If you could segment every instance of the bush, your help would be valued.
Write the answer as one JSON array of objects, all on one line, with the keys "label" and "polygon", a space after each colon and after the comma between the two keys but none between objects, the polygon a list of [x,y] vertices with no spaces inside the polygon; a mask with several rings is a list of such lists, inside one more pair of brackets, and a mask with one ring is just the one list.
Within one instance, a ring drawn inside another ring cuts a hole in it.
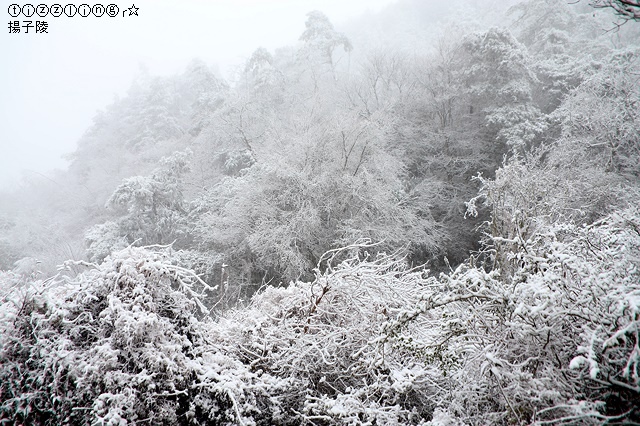
[{"label": "bush", "polygon": [[[422,383],[427,367],[418,363],[412,366],[404,351],[387,351],[374,344],[384,323],[408,305],[416,304],[426,285],[432,285],[435,280],[426,278],[426,270],[409,270],[401,257],[386,255],[368,256],[365,250],[376,250],[371,246],[356,245],[327,253],[323,259],[327,268],[325,273],[316,268],[316,278],[311,282],[292,282],[286,288],[267,287],[255,296],[248,308],[229,311],[212,329],[215,339],[224,342],[229,351],[234,351],[237,357],[256,371],[262,371],[292,383],[292,392],[285,397],[295,424],[416,424],[430,408],[429,395]],[[336,266],[338,258],[345,259]]]},{"label": "bush", "polygon": [[0,312],[3,320],[0,335],[0,422],[19,424],[45,424],[120,425],[144,422],[151,424],[239,424],[250,421],[253,414],[273,411],[271,400],[280,382],[250,372],[248,368],[220,351],[206,334],[207,321],[198,318],[207,312],[199,298],[207,286],[191,272],[173,264],[164,253],[130,247],[107,258],[103,264],[72,279],[58,278],[46,285],[39,281],[1,301]]},{"label": "bush", "polygon": [[[407,343],[416,352],[423,351],[427,365],[439,366],[439,373],[429,379],[439,384],[431,398],[436,402],[441,418],[457,419],[465,424],[606,424],[615,420],[637,421],[640,417],[637,400],[640,389],[640,344],[637,333],[640,308],[640,211],[634,206],[614,213],[591,225],[556,224],[539,229],[527,239],[514,238],[510,243],[511,251],[500,255],[512,261],[515,266],[510,277],[498,270],[488,271],[471,264],[461,265],[452,273],[440,276],[441,285],[428,288],[417,307],[400,314],[385,326],[384,338],[378,344]],[[422,330],[425,336],[420,338],[414,330]]]}]

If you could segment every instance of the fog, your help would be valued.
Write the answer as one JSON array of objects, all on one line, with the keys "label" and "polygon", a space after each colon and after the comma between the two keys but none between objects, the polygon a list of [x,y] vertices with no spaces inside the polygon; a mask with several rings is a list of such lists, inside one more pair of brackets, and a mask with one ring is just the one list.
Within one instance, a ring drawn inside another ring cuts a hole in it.
[{"label": "fog", "polygon": [[[22,176],[38,176],[56,168],[65,168],[67,163],[63,156],[73,151],[78,139],[90,124],[96,112],[112,102],[115,96],[124,96],[136,73],[143,67],[152,75],[166,76],[183,71],[190,60],[198,58],[215,68],[226,79],[232,78],[235,67],[243,63],[256,48],[262,46],[270,50],[295,43],[303,30],[306,12],[320,9],[337,25],[368,12],[377,12],[396,0],[273,0],[157,1],[144,0],[135,2],[139,16],[112,17],[47,17],[48,34],[10,34],[5,29],[0,38],[0,50],[3,58],[0,65],[0,176],[0,187],[14,188]],[[117,3],[123,11],[131,5]],[[4,16],[9,18],[8,12],[2,9]]]}]

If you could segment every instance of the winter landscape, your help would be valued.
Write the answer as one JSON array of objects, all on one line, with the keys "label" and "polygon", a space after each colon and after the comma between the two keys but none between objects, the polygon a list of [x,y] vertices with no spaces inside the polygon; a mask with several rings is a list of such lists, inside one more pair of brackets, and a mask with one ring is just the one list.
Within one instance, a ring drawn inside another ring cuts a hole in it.
[{"label": "winter landscape", "polygon": [[297,42],[274,49],[259,47],[232,73],[224,75],[211,64],[196,58],[177,75],[157,75],[141,69],[124,95],[103,106],[67,157],[68,167],[5,186],[0,195],[0,424],[5,425],[635,425],[640,424],[640,2],[636,0],[528,0],[507,2],[402,0],[337,25],[318,9],[300,18],[304,25]]}]

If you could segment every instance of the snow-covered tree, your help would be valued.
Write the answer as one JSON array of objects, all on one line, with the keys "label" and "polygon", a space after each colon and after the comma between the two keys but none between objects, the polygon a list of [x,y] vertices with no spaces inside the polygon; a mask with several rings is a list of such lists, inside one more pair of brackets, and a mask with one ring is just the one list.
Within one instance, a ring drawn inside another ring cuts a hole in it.
[{"label": "snow-covered tree", "polygon": [[350,52],[353,48],[348,38],[343,34],[336,31],[333,25],[325,14],[319,11],[312,11],[307,14],[307,20],[305,24],[306,29],[300,37],[300,40],[304,42],[304,54],[317,59],[323,64],[329,65],[331,70],[335,68],[334,52],[338,47],[342,47],[346,53]]},{"label": "snow-covered tree", "polygon": [[[384,240],[384,248],[397,248],[405,245],[434,253],[443,237],[438,225],[430,215],[430,201],[425,194],[407,192],[402,181],[402,165],[395,156],[386,149],[382,123],[366,119],[354,114],[326,113],[321,120],[302,110],[288,122],[277,122],[270,132],[280,134],[280,139],[261,149],[263,153],[256,163],[239,175],[227,179],[204,196],[200,208],[203,212],[198,226],[200,238],[217,252],[228,252],[231,256],[230,264],[245,264],[248,268],[260,271],[260,279],[266,275],[289,279],[308,276],[322,254],[336,245],[345,245],[360,238]],[[313,108],[324,112],[325,105],[318,103]]]},{"label": "snow-covered tree", "polygon": [[640,93],[637,82],[639,52],[638,48],[612,52],[598,71],[593,73],[569,95],[555,113],[554,117],[561,125],[561,137],[558,143],[584,165],[595,164],[610,172],[632,179],[637,179],[640,174]]},{"label": "snow-covered tree", "polygon": [[183,193],[183,176],[188,169],[187,157],[190,155],[186,152],[180,152],[161,160],[159,168],[150,176],[137,176],[126,179],[114,192],[105,205],[119,214],[114,220],[92,227],[85,235],[88,250],[93,261],[101,261],[114,249],[121,249],[130,244],[142,245],[157,244],[171,244],[177,241],[178,247],[189,239],[186,220],[188,213]]},{"label": "snow-covered tree", "polygon": [[530,145],[545,127],[540,111],[532,101],[532,86],[536,79],[526,48],[516,40],[508,30],[500,28],[492,28],[485,32],[475,33],[466,37],[462,44],[465,55],[461,77],[469,98],[468,113],[469,120],[475,114],[481,116],[487,132],[485,138],[489,139],[493,138],[511,148],[520,149]]}]

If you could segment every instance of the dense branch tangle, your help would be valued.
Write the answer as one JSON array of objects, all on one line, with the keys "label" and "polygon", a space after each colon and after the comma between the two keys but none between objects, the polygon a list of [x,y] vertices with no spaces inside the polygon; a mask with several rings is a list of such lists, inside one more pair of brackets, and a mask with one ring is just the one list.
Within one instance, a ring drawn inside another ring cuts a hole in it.
[{"label": "dense branch tangle", "polygon": [[596,8],[612,8],[616,14],[622,17],[626,21],[631,20],[640,21],[640,0],[592,0],[591,5]]}]

